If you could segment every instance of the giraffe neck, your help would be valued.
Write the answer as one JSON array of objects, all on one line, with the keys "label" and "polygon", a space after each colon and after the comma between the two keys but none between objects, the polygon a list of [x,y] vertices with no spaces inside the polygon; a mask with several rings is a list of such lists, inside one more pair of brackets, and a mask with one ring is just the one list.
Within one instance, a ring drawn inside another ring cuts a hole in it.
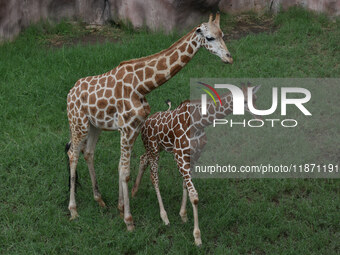
[{"label": "giraffe neck", "polygon": [[[221,106],[219,101],[218,100],[216,106],[215,104],[212,100],[208,100],[207,105],[207,114],[203,116],[200,113],[200,117],[195,124],[200,128],[204,128],[208,126],[213,124],[214,119],[221,119],[228,115],[228,114],[232,113],[232,106],[233,108],[232,101],[232,97],[230,93],[229,93],[227,94],[226,94],[221,97],[222,104]],[[201,107],[201,105],[198,106]]]},{"label": "giraffe neck", "polygon": [[[156,88],[160,86],[170,79],[184,67],[193,57],[197,52],[201,45],[200,41],[195,32],[197,28],[195,28],[172,45],[168,48],[156,54],[143,58],[134,60],[134,69],[137,76],[138,76],[139,82],[135,87],[139,94],[144,95],[149,93]],[[137,70],[140,65],[141,70]],[[132,61],[128,61],[127,63]]]}]

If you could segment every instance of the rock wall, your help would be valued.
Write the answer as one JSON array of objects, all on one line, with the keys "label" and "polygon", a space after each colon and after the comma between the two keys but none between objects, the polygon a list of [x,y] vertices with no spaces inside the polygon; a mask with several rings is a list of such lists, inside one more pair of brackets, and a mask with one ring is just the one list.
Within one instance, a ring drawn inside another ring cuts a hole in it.
[{"label": "rock wall", "polygon": [[41,20],[50,20],[57,21],[63,18],[82,20],[89,24],[97,24],[101,25],[110,20],[117,22],[130,22],[135,28],[146,26],[153,30],[163,30],[166,32],[173,30],[174,28],[179,29],[187,28],[197,24],[206,18],[210,12],[214,12],[219,9],[225,12],[239,12],[253,10],[257,11],[266,10],[278,11],[281,5],[284,9],[294,5],[299,4],[309,9],[327,13],[333,15],[340,15],[340,0],[0,0],[0,41],[14,38],[24,28]]},{"label": "rock wall", "polygon": [[6,39],[12,39],[24,28],[43,19],[57,21],[64,18],[82,20],[89,24],[102,24],[110,20],[118,22],[122,21],[129,22],[136,28],[146,26],[154,30],[160,29],[168,32],[175,28],[179,29],[188,27],[199,23],[203,17],[207,18],[209,13],[218,11],[219,0],[23,0],[0,0],[0,41]]},{"label": "rock wall", "polygon": [[197,24],[201,21],[203,17],[208,18],[208,14],[211,12],[216,12],[218,9],[218,4],[221,0],[142,0],[110,0],[110,13],[113,20],[117,22],[121,20],[130,22],[135,27],[147,26],[153,30],[161,29],[167,32],[172,30],[175,28],[183,28],[190,27]]},{"label": "rock wall", "polygon": [[340,0],[221,0],[219,4],[219,9],[224,12],[233,13],[237,13],[247,11],[264,11],[269,10],[275,12],[279,11],[281,7],[285,10],[292,6],[296,5],[301,6],[307,9],[318,12],[323,12],[333,16],[337,16],[340,15]]},{"label": "rock wall", "polygon": [[102,24],[109,19],[108,12],[104,11],[107,9],[107,1],[103,0],[46,0],[0,0],[0,39],[11,39],[19,33],[24,28],[39,21],[48,19],[50,20],[57,21],[63,18],[74,19],[80,19],[88,23]]}]

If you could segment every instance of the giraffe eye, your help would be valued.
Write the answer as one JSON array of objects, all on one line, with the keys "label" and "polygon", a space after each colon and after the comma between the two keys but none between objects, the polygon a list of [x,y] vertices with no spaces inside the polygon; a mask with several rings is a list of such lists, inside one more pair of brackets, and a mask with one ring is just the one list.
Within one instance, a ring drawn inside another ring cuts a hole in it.
[{"label": "giraffe eye", "polygon": [[212,41],[216,39],[212,37],[207,37],[205,38],[209,41]]}]

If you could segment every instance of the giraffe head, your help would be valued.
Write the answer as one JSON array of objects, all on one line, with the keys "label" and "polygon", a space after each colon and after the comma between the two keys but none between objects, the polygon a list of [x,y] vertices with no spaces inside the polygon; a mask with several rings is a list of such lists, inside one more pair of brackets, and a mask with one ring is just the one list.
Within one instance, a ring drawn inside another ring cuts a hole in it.
[{"label": "giraffe head", "polygon": [[232,64],[233,63],[233,59],[223,39],[223,35],[224,35],[220,28],[220,15],[221,14],[217,13],[214,21],[212,13],[209,18],[209,22],[201,24],[196,30],[196,34],[198,35],[201,46],[205,47],[207,50],[216,55],[219,56],[224,63],[228,63]]}]

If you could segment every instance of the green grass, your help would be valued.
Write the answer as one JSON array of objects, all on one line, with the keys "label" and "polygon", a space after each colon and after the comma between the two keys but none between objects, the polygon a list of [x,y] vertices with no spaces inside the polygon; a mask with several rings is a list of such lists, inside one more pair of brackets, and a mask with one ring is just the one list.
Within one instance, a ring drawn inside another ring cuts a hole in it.
[{"label": "green grass", "polygon": [[[137,197],[131,200],[131,207],[136,227],[134,233],[128,233],[116,208],[118,195],[119,132],[103,132],[97,146],[95,164],[100,189],[108,209],[100,209],[93,199],[89,175],[83,158],[78,165],[81,186],[76,196],[80,219],[70,222],[68,208],[68,175],[63,147],[69,138],[66,110],[66,97],[69,90],[80,77],[103,73],[113,68],[122,61],[151,54],[166,48],[181,36],[175,34],[166,36],[159,33],[122,31],[112,30],[119,35],[120,42],[84,46],[80,45],[58,48],[48,47],[48,40],[55,35],[70,37],[84,33],[64,22],[56,26],[39,25],[28,29],[14,41],[0,45],[0,253],[15,254],[138,254],[187,254],[338,254],[340,239],[339,228],[340,216],[339,181],[328,179],[313,180],[305,179],[259,179],[255,180],[201,179],[193,180],[200,196],[199,215],[203,245],[200,249],[193,245],[193,221],[191,205],[188,204],[189,222],[183,225],[178,214],[180,206],[182,182],[171,154],[162,153],[160,160],[160,188],[171,226],[163,226],[155,193],[149,178],[145,176]],[[163,101],[170,98],[175,106],[189,97],[189,78],[212,77],[340,77],[340,20],[330,21],[324,16],[320,16],[298,9],[292,9],[285,13],[280,13],[275,19],[276,32],[250,35],[228,43],[228,47],[234,58],[234,65],[225,65],[215,56],[202,49],[189,64],[170,81],[147,96],[153,113],[168,108]],[[136,177],[140,156],[144,150],[139,137],[133,151],[131,166],[132,181]],[[225,17],[222,21],[233,23],[232,17]],[[245,146],[238,153],[250,153]]]}]

